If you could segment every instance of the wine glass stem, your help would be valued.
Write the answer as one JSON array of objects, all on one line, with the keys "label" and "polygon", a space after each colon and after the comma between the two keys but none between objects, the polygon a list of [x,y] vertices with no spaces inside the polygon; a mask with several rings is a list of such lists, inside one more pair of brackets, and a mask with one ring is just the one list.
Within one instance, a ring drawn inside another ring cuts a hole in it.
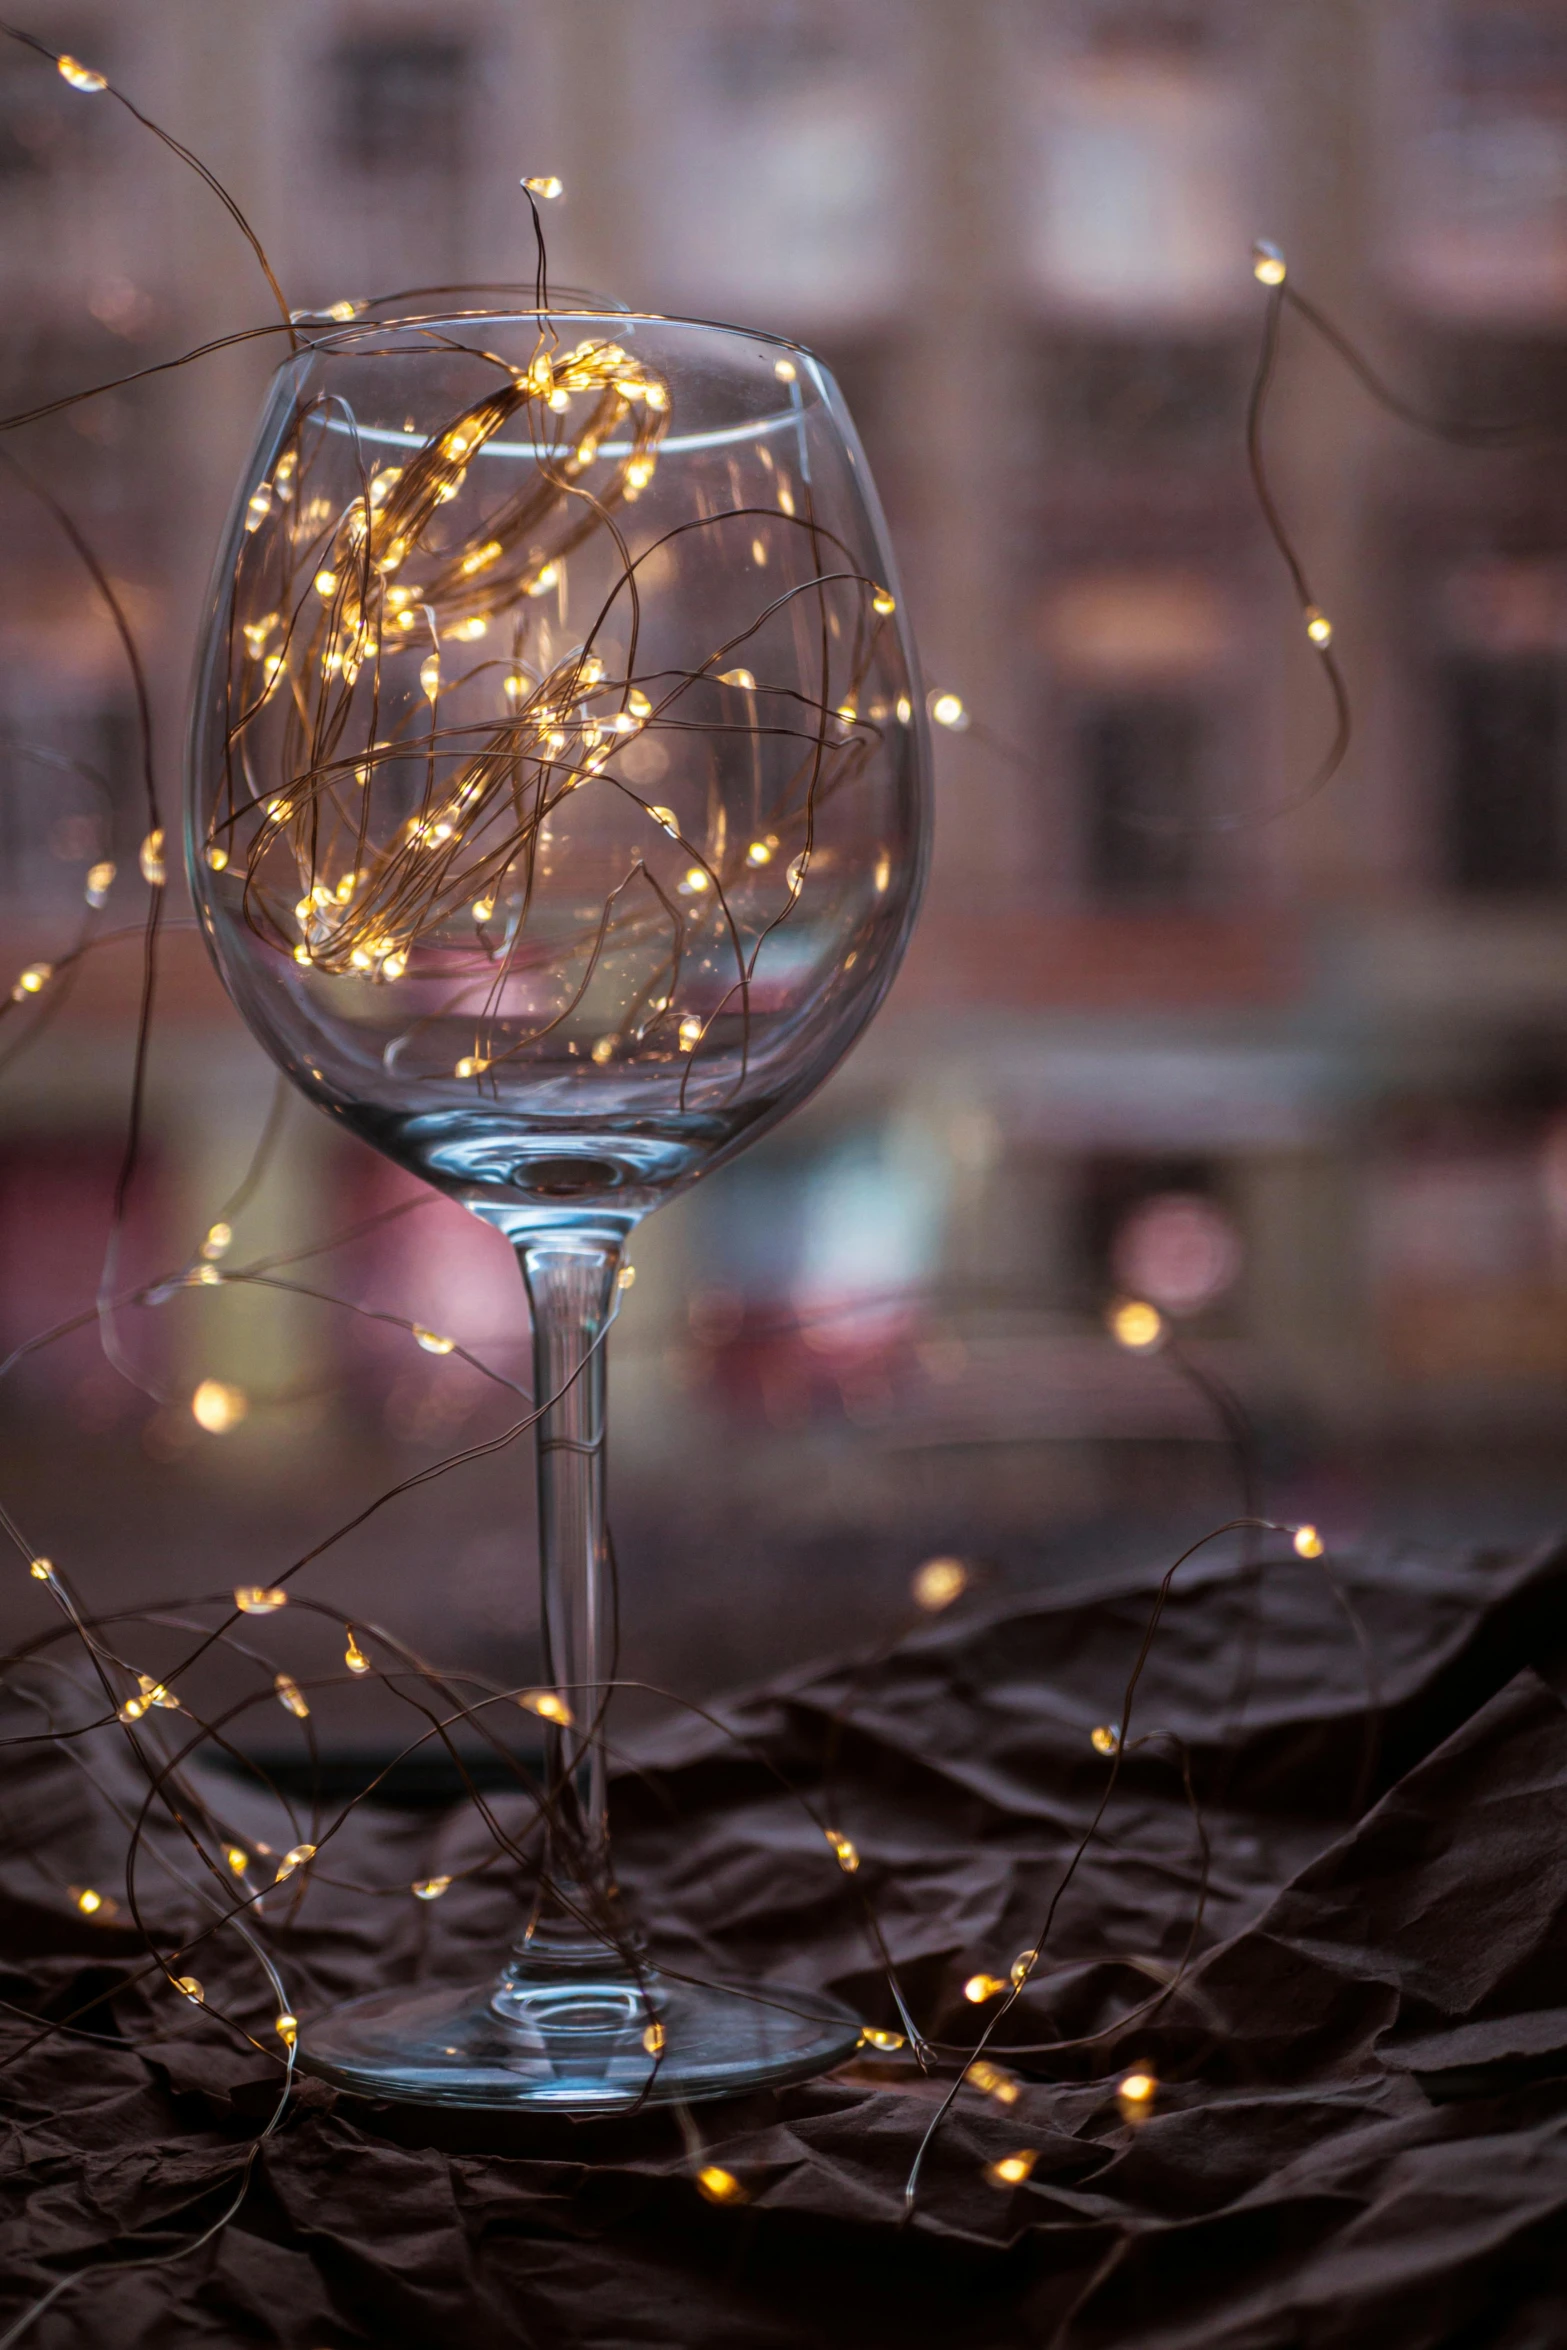
[{"label": "wine glass stem", "polygon": [[545,1774],[549,1811],[546,1834],[545,1894],[535,1934],[568,1941],[592,1936],[586,1919],[604,1916],[610,1886],[602,1715],[612,1639],[605,1511],[605,1330],[615,1290],[622,1242],[598,1229],[554,1229],[516,1241],[532,1314],[536,1402],[542,1407],[536,1434],[544,1681],[570,1711],[568,1722],[545,1722]]}]

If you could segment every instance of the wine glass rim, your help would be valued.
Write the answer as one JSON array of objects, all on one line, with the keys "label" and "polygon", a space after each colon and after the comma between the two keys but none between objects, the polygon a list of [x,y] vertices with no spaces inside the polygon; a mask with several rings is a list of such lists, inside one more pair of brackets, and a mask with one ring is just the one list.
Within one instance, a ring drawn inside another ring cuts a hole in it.
[{"label": "wine glass rim", "polygon": [[[655,309],[635,309],[613,298],[571,287],[544,305],[527,299],[501,307],[490,303],[466,309],[446,305],[384,317],[370,315],[381,302],[416,299],[420,292],[372,298],[357,305],[353,319],[332,319],[328,312],[295,315],[295,328],[305,328],[304,347],[313,352],[347,355],[357,337],[444,326],[594,320],[633,329],[644,324],[701,330],[797,355],[825,372],[828,364],[808,345],[776,330]],[[431,293],[488,292],[490,287],[428,288]],[[281,374],[299,355],[293,351],[279,364]],[[514,290],[497,286],[496,292]]]}]

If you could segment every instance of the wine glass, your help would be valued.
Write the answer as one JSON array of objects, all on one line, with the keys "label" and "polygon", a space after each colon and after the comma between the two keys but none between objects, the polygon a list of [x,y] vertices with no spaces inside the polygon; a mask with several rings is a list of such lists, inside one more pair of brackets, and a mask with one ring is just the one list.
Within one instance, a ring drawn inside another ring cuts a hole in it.
[{"label": "wine glass", "polygon": [[538,1896],[504,1968],[479,1986],[382,1990],[302,2025],[298,2060],[342,2086],[384,2098],[591,2112],[798,2079],[841,2060],[857,2041],[856,2019],[819,1994],[679,1980],[655,1966],[620,1908],[607,1853],[603,1719],[609,1663],[604,1486],[605,1338],[626,1238],[642,1216],[769,1129],[833,1070],[886,994],[912,925],[928,843],[928,754],[916,667],[875,491],[840,393],[810,351],[763,333],[624,311],[581,296],[578,307],[377,310],[316,332],[279,368],[216,566],[190,735],[186,846],[194,896],[222,980],[265,1049],[319,1106],[502,1232],[516,1248],[533,1316],[546,1746]]}]

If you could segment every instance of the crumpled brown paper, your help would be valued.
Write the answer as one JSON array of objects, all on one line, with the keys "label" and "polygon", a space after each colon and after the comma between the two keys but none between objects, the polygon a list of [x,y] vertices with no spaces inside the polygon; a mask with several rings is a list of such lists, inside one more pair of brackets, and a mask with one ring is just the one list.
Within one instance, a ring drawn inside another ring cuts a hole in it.
[{"label": "crumpled brown paper", "polygon": [[[745,2183],[744,2208],[706,2205],[674,2122],[661,2114],[583,2129],[367,2110],[308,2081],[260,2157],[240,2216],[193,2257],[78,2280],[28,2337],[43,2350],[242,2343],[769,2349],[804,2344],[1090,2350],[1544,2350],[1567,2340],[1567,1710],[1547,1682],[1563,1642],[1567,1551],[1376,1556],[1340,1565],[1374,1661],[1382,1719],[1372,1752],[1361,1655],[1321,1577],[1295,1562],[1268,1571],[1257,1594],[1230,1572],[1197,1575],[1174,1596],[1133,1721],[1186,1739],[1213,1847],[1212,1887],[1193,1969],[1155,2015],[1123,2020],[1169,1984],[1186,1943],[1200,1875],[1193,1823],[1167,1750],[1141,1750],[1065,1900],[1045,1960],[990,2052],[1100,2033],[1088,2046],[1007,2058],[1025,2085],[1007,2108],[966,2087],[927,2155],[914,2222],[903,2225],[903,2181],[941,2091],[906,2058],[865,2057],[831,2080],[697,2114],[706,2151]],[[745,1751],[702,1723],[670,1730],[615,1787],[619,1868],[656,1951],[714,1972],[831,1986],[877,2024],[896,2020],[855,1903],[874,1901],[913,2010],[935,2038],[971,2046],[982,2020],[960,1985],[1029,1946],[1106,1774],[1087,1733],[1117,1715],[1149,1592],[1048,1598],[941,1621],[888,1660],[805,1673],[728,1709]],[[0,1935],[9,2197],[0,2264],[12,2316],[67,2266],[173,2249],[220,2209],[277,2091],[277,2069],[160,1985],[132,1986],[141,1946],[123,1918],[98,1926],[67,1906],[65,1880],[108,1881],[125,1838],[105,1798],[59,1754],[9,1754]],[[299,2012],[379,1981],[480,1973],[511,1930],[514,1890],[460,1883],[434,1907],[312,1886],[273,1946]],[[480,1825],[361,1811],[332,1845],[333,1874],[395,1884],[478,1857]],[[214,1943],[196,1966],[212,2001],[266,2026],[252,1965]],[[864,1855],[852,1884],[763,1761],[803,1787]],[[156,1931],[190,1924],[152,1860],[139,1878]],[[1124,2119],[1115,2084],[1135,2061],[1161,2083],[1145,2119]],[[76,2035],[40,2039],[16,2014],[64,2016],[105,1991]],[[1255,1669],[1242,1728],[1228,1714],[1252,1604]],[[1023,2146],[1038,2157],[1027,2182],[997,2190],[984,2166]],[[124,1763],[107,1743],[97,1760],[110,1787]],[[1375,1801],[1348,1813],[1367,1767]]]}]

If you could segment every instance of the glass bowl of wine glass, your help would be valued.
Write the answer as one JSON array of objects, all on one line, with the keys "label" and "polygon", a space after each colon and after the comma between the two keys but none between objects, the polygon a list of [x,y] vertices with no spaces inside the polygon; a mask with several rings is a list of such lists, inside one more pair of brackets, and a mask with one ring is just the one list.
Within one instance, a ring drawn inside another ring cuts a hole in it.
[{"label": "glass bowl of wine glass", "polygon": [[547,1741],[533,1842],[538,1887],[510,1955],[484,1984],[381,1991],[301,2026],[300,2062],[347,2087],[378,2096],[589,2113],[803,2077],[849,2052],[856,2020],[822,1995],[670,1978],[615,1891],[606,1838],[605,1342],[625,1240],[641,1217],[755,1140],[821,1083],[864,1029],[895,975],[917,906],[928,841],[928,751],[915,660],[879,503],[832,376],[808,350],[763,334],[583,301],[577,306],[378,311],[305,335],[274,380],[216,567],[195,688],[185,842],[197,909],[225,987],[271,1057],[323,1110],[500,1230],[517,1249],[533,1319]]}]

